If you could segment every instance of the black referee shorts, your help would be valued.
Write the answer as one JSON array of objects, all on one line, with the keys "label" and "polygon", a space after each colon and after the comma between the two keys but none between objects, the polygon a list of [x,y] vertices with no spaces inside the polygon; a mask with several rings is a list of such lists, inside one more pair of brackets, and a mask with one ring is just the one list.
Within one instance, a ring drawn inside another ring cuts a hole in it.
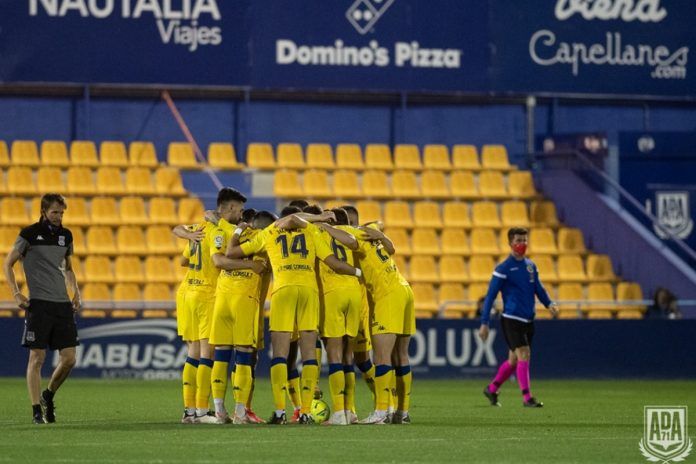
[{"label": "black referee shorts", "polygon": [[533,322],[524,322],[502,316],[500,319],[501,321],[501,327],[507,344],[510,350],[525,346],[531,346],[534,333],[534,326]]},{"label": "black referee shorts", "polygon": [[54,302],[42,300],[30,299],[29,307],[25,312],[25,322],[21,345],[27,348],[59,350],[79,345],[77,330],[71,302]]}]

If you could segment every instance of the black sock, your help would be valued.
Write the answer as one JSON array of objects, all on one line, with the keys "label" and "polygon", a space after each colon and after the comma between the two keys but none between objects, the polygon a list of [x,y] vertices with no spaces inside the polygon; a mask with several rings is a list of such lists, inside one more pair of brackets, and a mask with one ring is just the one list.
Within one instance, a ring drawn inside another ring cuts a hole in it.
[{"label": "black sock", "polygon": [[54,396],[55,393],[47,388],[47,389],[44,390],[42,394],[46,400],[52,400]]},{"label": "black sock", "polygon": [[32,405],[33,413],[34,416],[41,416],[42,414],[41,406],[38,404],[34,404],[36,405]]}]

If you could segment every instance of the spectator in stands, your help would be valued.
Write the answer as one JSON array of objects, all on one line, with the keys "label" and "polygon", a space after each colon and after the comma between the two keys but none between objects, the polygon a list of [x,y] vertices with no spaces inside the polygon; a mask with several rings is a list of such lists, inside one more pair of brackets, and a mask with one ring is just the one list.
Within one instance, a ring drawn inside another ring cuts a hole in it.
[{"label": "spectator in stands", "polygon": [[675,295],[666,288],[659,287],[654,293],[653,304],[647,310],[645,314],[645,319],[681,319],[681,313],[677,305],[677,299]]}]

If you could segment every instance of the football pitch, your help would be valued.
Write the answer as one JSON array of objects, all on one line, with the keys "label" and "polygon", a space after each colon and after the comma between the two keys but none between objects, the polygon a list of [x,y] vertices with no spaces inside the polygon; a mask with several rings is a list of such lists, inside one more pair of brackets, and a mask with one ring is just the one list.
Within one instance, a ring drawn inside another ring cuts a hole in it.
[{"label": "football pitch", "polygon": [[[508,462],[512,463],[629,462],[647,462],[637,447],[643,435],[643,408],[647,405],[691,405],[689,422],[696,425],[696,381],[532,381],[533,392],[545,403],[544,409],[523,409],[516,384],[505,384],[500,398],[503,408],[490,407],[481,392],[485,381],[414,380],[410,425],[358,426],[337,427],[288,425],[284,426],[180,425],[181,395],[179,381],[86,380],[69,379],[57,396],[57,424],[32,425],[24,379],[0,379],[2,411],[0,418],[0,462],[104,463],[143,463],[302,462]],[[255,410],[264,417],[270,414],[272,407],[268,378],[260,378],[256,388]],[[358,383],[358,412],[361,418],[368,412],[370,400],[365,385]],[[328,383],[324,377],[320,383],[328,398]],[[696,462],[696,454],[685,459]]]}]

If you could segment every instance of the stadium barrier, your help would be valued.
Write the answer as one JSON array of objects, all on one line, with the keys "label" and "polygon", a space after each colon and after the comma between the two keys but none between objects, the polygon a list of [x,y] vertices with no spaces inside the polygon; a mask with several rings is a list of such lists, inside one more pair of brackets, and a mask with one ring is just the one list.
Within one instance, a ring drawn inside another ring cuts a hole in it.
[{"label": "stadium barrier", "polygon": [[[696,358],[690,355],[694,349],[693,335],[696,331],[696,320],[629,320],[566,320],[548,321],[536,321],[536,332],[533,344],[532,370],[535,378],[696,378]],[[178,379],[186,356],[186,348],[178,336],[174,319],[103,319],[82,319],[78,321],[81,342],[73,375],[78,377],[154,379]],[[411,343],[412,368],[418,378],[486,378],[493,375],[499,363],[507,357],[507,349],[497,320],[492,321],[490,338],[484,343],[477,336],[478,320],[418,320],[418,330]],[[24,376],[26,367],[27,351],[19,345],[24,323],[21,318],[7,318],[0,326],[0,376]],[[270,355],[266,349],[259,358],[258,376],[268,376]],[[57,352],[47,357],[49,365],[57,363]],[[270,345],[267,332],[266,346]]]}]

